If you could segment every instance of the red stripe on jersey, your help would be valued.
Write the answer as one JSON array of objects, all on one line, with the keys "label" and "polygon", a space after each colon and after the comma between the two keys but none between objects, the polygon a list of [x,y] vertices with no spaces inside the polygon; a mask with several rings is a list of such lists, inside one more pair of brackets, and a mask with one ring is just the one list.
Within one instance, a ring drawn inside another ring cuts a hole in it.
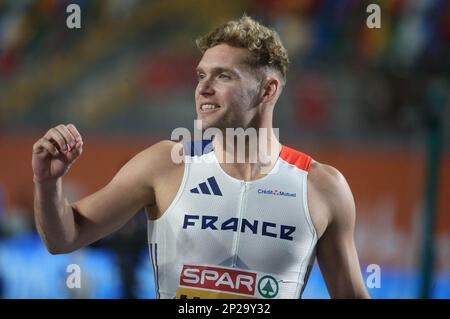
[{"label": "red stripe on jersey", "polygon": [[290,164],[294,165],[298,168],[305,171],[308,171],[312,160],[312,158],[308,155],[284,145],[282,145],[282,149],[280,155],[281,158]]}]

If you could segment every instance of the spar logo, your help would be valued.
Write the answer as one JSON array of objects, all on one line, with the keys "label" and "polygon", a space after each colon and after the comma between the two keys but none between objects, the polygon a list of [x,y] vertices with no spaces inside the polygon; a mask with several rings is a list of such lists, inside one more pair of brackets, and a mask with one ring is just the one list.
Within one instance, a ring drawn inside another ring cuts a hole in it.
[{"label": "spar logo", "polygon": [[200,266],[184,265],[182,271],[180,279],[180,286],[185,286],[219,291],[249,295],[255,295],[257,274],[245,271],[222,268],[205,266]]},{"label": "spar logo", "polygon": [[273,298],[278,295],[279,290],[278,281],[272,276],[238,269],[207,266],[184,265],[181,272],[179,287],[178,286],[176,297],[181,299],[200,298],[216,299],[243,298]]},{"label": "spar logo", "polygon": [[267,298],[271,298],[275,297],[278,293],[279,288],[277,280],[274,277],[267,275],[261,278],[258,283],[258,291],[263,297]]}]

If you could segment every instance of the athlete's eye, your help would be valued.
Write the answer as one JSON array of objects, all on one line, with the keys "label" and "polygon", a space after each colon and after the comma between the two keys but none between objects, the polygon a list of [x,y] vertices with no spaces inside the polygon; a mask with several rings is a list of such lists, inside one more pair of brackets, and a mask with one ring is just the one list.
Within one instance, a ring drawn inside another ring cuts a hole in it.
[{"label": "athlete's eye", "polygon": [[224,73],[220,73],[222,74],[219,74],[219,78],[222,79],[226,80],[230,80],[231,78],[230,76]]},{"label": "athlete's eye", "polygon": [[204,79],[205,78],[205,74],[203,73],[197,73],[197,79],[200,80]]}]

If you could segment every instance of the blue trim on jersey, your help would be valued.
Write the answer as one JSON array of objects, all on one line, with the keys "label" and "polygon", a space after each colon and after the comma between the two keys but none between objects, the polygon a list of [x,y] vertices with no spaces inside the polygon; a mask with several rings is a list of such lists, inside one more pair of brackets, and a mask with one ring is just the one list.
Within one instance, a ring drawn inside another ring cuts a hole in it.
[{"label": "blue trim on jersey", "polygon": [[190,156],[199,156],[210,153],[213,149],[213,145],[212,140],[213,139],[209,140],[203,139],[205,140],[198,140],[194,141],[186,142],[183,144],[185,155]]},{"label": "blue trim on jersey", "polygon": [[160,297],[159,288],[158,271],[157,252],[157,243],[154,243],[155,247],[154,251],[153,248],[153,244],[150,244],[150,249],[152,265],[153,270],[154,274],[154,279],[155,283],[156,293],[158,300]]}]

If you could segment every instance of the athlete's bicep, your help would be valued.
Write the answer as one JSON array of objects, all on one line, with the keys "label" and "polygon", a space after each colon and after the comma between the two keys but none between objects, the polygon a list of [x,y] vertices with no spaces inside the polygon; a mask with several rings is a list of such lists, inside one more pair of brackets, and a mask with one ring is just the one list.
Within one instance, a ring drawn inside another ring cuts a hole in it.
[{"label": "athlete's bicep", "polygon": [[[76,247],[83,247],[107,235],[123,226],[126,222],[130,220],[134,215],[144,204],[143,197],[139,195],[142,191],[137,189],[137,185],[130,185],[125,181],[111,181],[110,183],[95,193],[71,205],[73,209],[77,232],[76,241]],[[148,198],[151,198],[151,191],[148,191]]]},{"label": "athlete's bicep", "polygon": [[123,226],[128,221],[143,207],[153,205],[155,201],[152,181],[160,166],[161,156],[157,151],[163,151],[159,143],[138,154],[120,169],[119,171],[107,185],[98,191],[86,197],[81,200],[71,204],[74,214],[76,226],[76,243],[74,243],[75,249],[85,246],[107,235]]},{"label": "athlete's bicep", "polygon": [[359,262],[354,240],[355,212],[355,206],[353,197],[350,189],[344,177],[337,170],[332,172],[327,196],[327,203],[330,210],[331,219],[323,235],[318,242],[317,251],[317,257],[320,268],[330,294],[331,298],[364,298],[368,296],[361,273]]}]

